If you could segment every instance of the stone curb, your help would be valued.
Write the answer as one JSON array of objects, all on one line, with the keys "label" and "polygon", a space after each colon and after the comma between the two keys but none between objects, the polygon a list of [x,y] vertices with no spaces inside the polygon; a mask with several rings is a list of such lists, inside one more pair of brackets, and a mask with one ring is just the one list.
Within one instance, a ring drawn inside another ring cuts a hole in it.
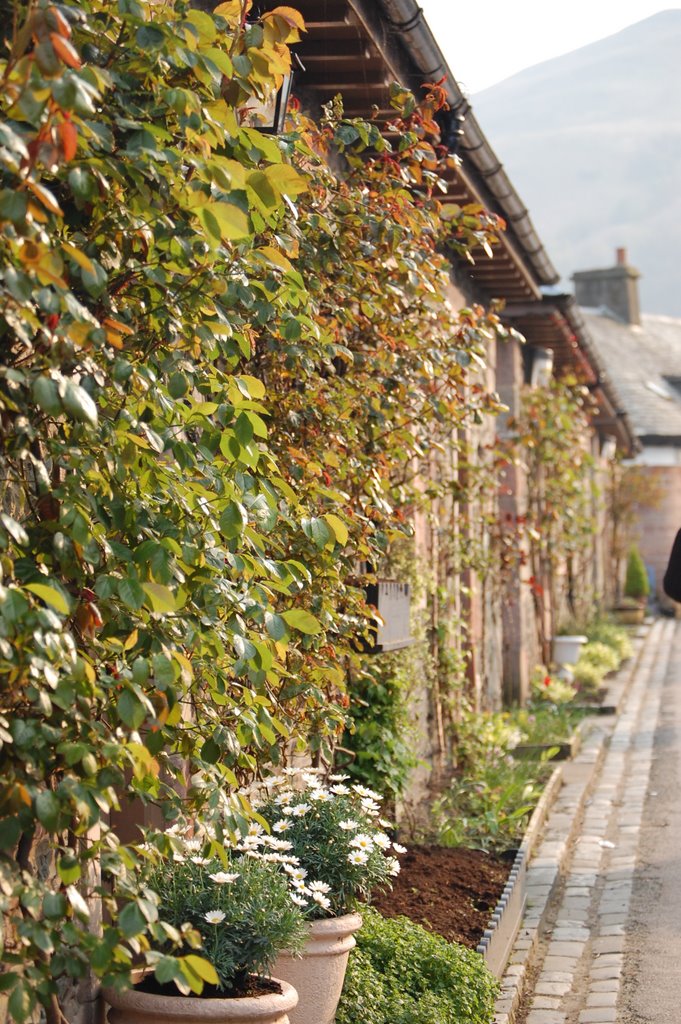
[{"label": "stone curb", "polygon": [[[615,715],[592,716],[584,721],[583,745],[575,759],[560,765],[553,774],[530,822],[523,844],[528,841],[528,834],[534,828],[534,839],[528,844],[525,882],[526,894],[526,909],[501,980],[501,989],[495,1005],[493,1024],[514,1024],[517,1011],[527,987],[537,948],[540,930],[546,918],[549,900],[561,876],[571,842],[578,828],[583,809],[605,755],[613,719],[620,711],[639,664],[648,631],[647,627],[636,635],[633,658],[611,679],[603,703],[615,708]],[[547,800],[536,824],[535,820],[545,796]],[[546,827],[539,843],[539,833],[544,822]]]}]

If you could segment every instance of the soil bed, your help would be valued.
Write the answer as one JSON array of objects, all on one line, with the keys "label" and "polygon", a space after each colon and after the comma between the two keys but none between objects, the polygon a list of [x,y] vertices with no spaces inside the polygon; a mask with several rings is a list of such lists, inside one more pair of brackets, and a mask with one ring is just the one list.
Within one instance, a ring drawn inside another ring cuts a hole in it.
[{"label": "soil bed", "polygon": [[511,869],[515,851],[506,856],[490,854],[477,850],[431,846],[411,846],[406,854],[400,855],[401,872],[395,880],[393,889],[372,901],[378,910],[387,918],[403,915],[452,941],[474,949],[479,942],[502,892]]}]

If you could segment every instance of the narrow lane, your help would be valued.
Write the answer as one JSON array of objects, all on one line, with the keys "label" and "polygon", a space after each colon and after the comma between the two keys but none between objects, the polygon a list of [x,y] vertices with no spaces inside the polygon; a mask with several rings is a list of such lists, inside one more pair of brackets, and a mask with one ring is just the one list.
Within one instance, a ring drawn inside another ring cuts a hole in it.
[{"label": "narrow lane", "polygon": [[675,623],[668,668],[662,686],[660,708],[654,739],[653,761],[648,792],[644,808],[630,914],[627,922],[623,985],[619,1020],[625,1024],[677,1024],[681,1018],[681,623]]},{"label": "narrow lane", "polygon": [[[533,967],[533,988],[514,1020],[518,1024],[677,1024],[681,1018],[679,983],[681,972],[681,831],[681,815],[675,806],[681,799],[680,757],[681,725],[681,623],[658,621],[652,628],[588,800],[559,886],[552,897]],[[659,902],[667,901],[663,913]]]}]

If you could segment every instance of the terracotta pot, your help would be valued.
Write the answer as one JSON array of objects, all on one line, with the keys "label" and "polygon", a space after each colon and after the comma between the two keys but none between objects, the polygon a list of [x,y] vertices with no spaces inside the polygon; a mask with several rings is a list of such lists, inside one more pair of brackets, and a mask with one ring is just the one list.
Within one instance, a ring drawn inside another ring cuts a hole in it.
[{"label": "terracotta pot", "polygon": [[195,996],[166,996],[137,991],[133,988],[120,993],[106,988],[102,994],[110,1007],[108,1013],[108,1024],[290,1024],[289,1011],[294,1008],[298,1000],[296,989],[284,981],[280,981],[282,993],[267,993],[262,995],[239,998],[203,998]]},{"label": "terracotta pot", "polygon": [[350,951],[355,945],[354,933],[361,927],[362,917],[355,913],[310,923],[310,936],[303,949],[302,958],[280,953],[273,968],[273,973],[295,987],[299,995],[298,1005],[290,1015],[291,1024],[333,1024],[342,989]]}]

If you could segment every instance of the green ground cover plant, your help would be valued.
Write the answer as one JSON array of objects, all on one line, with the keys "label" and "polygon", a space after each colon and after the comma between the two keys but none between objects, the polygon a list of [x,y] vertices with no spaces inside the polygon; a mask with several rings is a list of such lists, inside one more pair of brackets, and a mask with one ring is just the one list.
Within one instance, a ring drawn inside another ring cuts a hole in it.
[{"label": "green ground cover plant", "polygon": [[357,936],[357,947],[351,954],[344,987],[336,1018],[337,1024],[433,1024],[489,1024],[494,1016],[494,1001],[498,986],[480,954],[451,943],[403,917],[387,920],[369,908],[364,914],[364,924]]}]

